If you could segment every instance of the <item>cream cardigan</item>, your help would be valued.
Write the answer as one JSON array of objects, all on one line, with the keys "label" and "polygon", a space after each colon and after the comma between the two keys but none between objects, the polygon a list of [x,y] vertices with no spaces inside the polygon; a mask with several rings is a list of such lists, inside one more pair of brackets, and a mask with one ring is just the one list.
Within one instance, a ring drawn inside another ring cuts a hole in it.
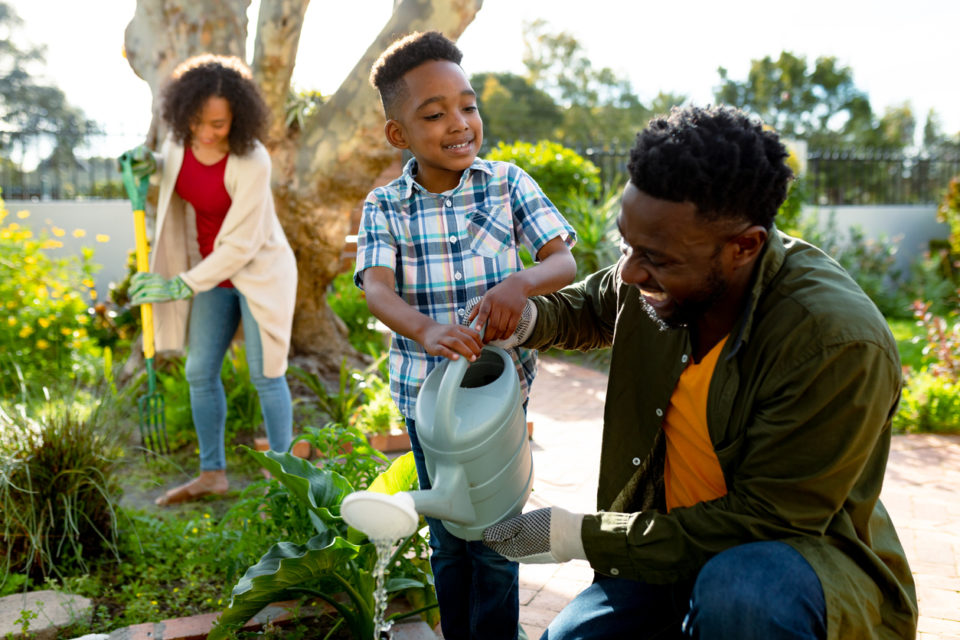
[{"label": "cream cardigan", "polygon": [[[179,275],[195,294],[213,288],[227,278],[243,294],[259,327],[263,349],[263,374],[267,377],[279,377],[286,372],[297,286],[297,270],[295,258],[277,217],[270,185],[271,162],[267,149],[258,142],[253,150],[242,156],[230,154],[225,169],[224,184],[232,202],[214,243],[213,252],[201,260],[197,246],[194,209],[173,191],[184,156],[184,147],[169,138],[164,144],[158,161],[160,177],[156,232],[151,257],[151,271],[169,278]],[[156,343],[157,351],[182,351],[185,345],[190,305],[189,300],[154,304]]]}]

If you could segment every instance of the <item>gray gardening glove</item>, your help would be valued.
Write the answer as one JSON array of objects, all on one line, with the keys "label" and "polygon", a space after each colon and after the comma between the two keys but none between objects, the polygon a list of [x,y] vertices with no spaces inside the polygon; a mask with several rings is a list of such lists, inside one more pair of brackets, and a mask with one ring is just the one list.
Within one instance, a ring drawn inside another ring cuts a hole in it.
[{"label": "gray gardening glove", "polygon": [[586,559],[581,536],[581,526],[584,515],[580,513],[572,513],[558,507],[549,507],[528,512],[493,525],[483,531],[482,536],[484,544],[509,560],[524,563],[562,563],[574,559]]},{"label": "gray gardening glove", "polygon": [[[529,299],[527,299],[519,321],[516,328],[511,336],[505,339],[492,341],[488,344],[505,349],[509,349],[523,344],[531,335],[537,319],[537,306]],[[474,307],[483,299],[480,295],[469,300],[466,306],[464,318],[469,317]]]}]

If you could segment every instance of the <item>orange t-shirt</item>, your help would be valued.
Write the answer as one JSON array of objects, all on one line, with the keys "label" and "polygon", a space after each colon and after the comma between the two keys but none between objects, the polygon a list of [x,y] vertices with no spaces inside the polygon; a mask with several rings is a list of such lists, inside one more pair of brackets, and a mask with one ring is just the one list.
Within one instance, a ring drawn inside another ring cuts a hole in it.
[{"label": "orange t-shirt", "polygon": [[663,425],[666,440],[665,481],[666,504],[668,511],[675,507],[686,507],[723,496],[727,493],[725,481],[708,432],[706,407],[710,382],[720,353],[727,338],[725,337],[698,363],[690,363],[680,377],[670,400]]}]

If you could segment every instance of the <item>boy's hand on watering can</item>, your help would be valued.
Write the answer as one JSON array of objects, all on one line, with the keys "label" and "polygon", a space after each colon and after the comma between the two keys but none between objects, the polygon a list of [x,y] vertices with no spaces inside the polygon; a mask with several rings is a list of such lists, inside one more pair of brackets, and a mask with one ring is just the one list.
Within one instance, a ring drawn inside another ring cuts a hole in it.
[{"label": "boy's hand on watering can", "polygon": [[506,520],[485,529],[482,535],[484,544],[511,561],[526,563],[560,563],[575,559],[586,559],[581,536],[581,529],[583,514],[570,512],[558,507],[552,507],[535,510]]},{"label": "boy's hand on watering can", "polygon": [[508,277],[487,291],[482,297],[480,302],[466,318],[468,322],[477,317],[476,326],[486,327],[483,335],[484,342],[508,339],[514,332],[520,320],[526,302],[528,298],[522,281],[518,278]]},{"label": "boy's hand on watering can", "polygon": [[[488,344],[506,349],[512,348],[523,344],[531,335],[537,319],[537,306],[527,297],[518,320],[512,332],[503,339],[491,340]],[[478,313],[477,309],[484,298],[477,297],[470,300],[467,304],[467,319],[471,320]]]},{"label": "boy's hand on watering can", "polygon": [[471,363],[479,355],[483,347],[480,334],[474,329],[466,326],[445,324],[434,322],[425,330],[421,344],[428,354],[454,359],[458,356],[467,358]]},{"label": "boy's hand on watering can", "polygon": [[158,274],[146,272],[132,274],[129,292],[131,304],[136,305],[186,299],[193,297],[193,292],[187,284],[178,276],[169,280]]},{"label": "boy's hand on watering can", "polygon": [[146,176],[152,175],[156,170],[157,166],[155,157],[149,148],[144,145],[140,145],[123,153],[118,159],[118,163],[121,173],[123,160],[129,160],[134,177],[138,180]]}]

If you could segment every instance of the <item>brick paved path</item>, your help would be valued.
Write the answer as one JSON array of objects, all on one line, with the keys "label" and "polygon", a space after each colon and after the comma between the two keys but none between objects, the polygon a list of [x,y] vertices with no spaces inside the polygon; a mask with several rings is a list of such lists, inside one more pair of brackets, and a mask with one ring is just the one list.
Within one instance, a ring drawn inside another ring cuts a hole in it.
[{"label": "brick paved path", "polygon": [[[916,579],[920,607],[919,640],[960,640],[960,436],[911,435],[894,437],[882,498],[896,525]],[[528,509],[556,504],[575,511],[594,511],[600,435],[606,376],[591,370],[543,357],[530,401],[529,418],[534,421],[533,450],[536,478]],[[563,606],[592,581],[592,573],[586,562],[580,561],[559,565],[521,565],[520,575],[521,621],[531,640],[535,640]]]}]

